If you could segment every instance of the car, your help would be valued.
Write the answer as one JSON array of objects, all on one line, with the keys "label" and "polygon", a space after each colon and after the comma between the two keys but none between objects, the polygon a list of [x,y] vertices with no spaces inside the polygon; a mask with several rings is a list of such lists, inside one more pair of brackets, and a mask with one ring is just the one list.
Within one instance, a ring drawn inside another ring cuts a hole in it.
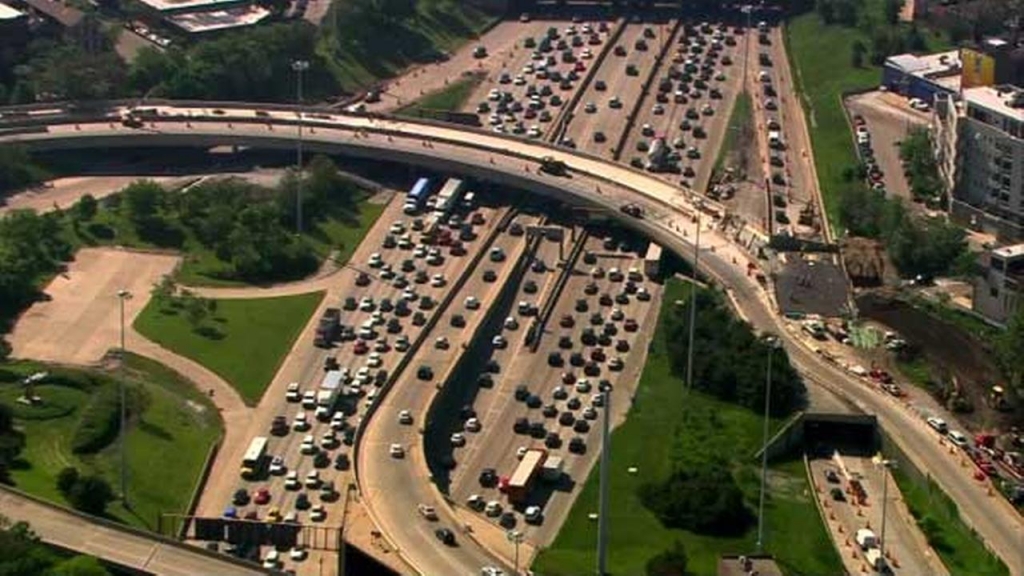
[{"label": "car", "polygon": [[404,447],[400,444],[394,443],[389,446],[389,455],[393,458],[399,459],[404,458],[405,454]]},{"label": "car", "polygon": [[448,546],[454,546],[456,542],[456,538],[454,532],[447,528],[440,528],[435,531],[435,537],[439,540],[444,544]]},{"label": "car", "polygon": [[424,504],[417,504],[417,510],[421,516],[428,520],[432,521],[436,521],[438,518],[437,513],[434,507]]},{"label": "car", "polygon": [[949,430],[947,435],[953,443],[957,446],[961,448],[965,448],[969,445],[969,441],[967,437],[962,433],[956,430]]},{"label": "car", "polygon": [[322,434],[320,444],[321,447],[329,450],[337,447],[340,443],[338,439],[334,430],[328,429]]},{"label": "car", "polygon": [[531,394],[526,398],[525,403],[529,409],[535,409],[540,408],[542,404],[542,400],[539,395]]},{"label": "car", "polygon": [[561,444],[561,438],[556,432],[550,432],[546,434],[544,442],[545,446],[550,449],[554,449],[558,448]]},{"label": "car", "polygon": [[266,569],[274,570],[278,569],[281,563],[280,554],[277,549],[271,548],[264,557],[262,563],[262,567]]},{"label": "car", "polygon": [[478,418],[473,417],[468,419],[465,423],[464,428],[467,432],[471,432],[475,433],[480,431],[482,427],[480,422]]},{"label": "car", "polygon": [[245,506],[252,500],[247,490],[243,488],[239,488],[234,492],[232,499],[232,503],[237,506]]},{"label": "car", "polygon": [[402,410],[399,414],[398,420],[400,424],[405,425],[411,425],[413,422],[413,416],[409,410]]},{"label": "car", "polygon": [[553,389],[552,393],[552,397],[556,400],[564,400],[568,398],[568,391],[563,385],[558,385]]},{"label": "car", "polygon": [[452,446],[456,447],[460,447],[464,446],[466,442],[465,435],[459,432],[451,434],[450,439]]},{"label": "car", "polygon": [[559,424],[563,426],[572,426],[575,421],[575,417],[572,412],[566,412],[560,413],[558,420]]},{"label": "car", "polygon": [[[548,356],[548,365],[554,367],[558,367],[564,365],[564,360],[559,352],[551,351]],[[570,342],[570,348],[571,346],[571,340]]]},{"label": "car", "polygon": [[312,522],[323,522],[326,518],[327,513],[325,507],[321,504],[315,504],[310,510],[309,517]]},{"label": "car", "polygon": [[297,470],[291,470],[287,472],[284,483],[285,490],[299,490],[301,487],[301,483],[299,479],[298,472]]},{"label": "car", "polygon": [[827,469],[824,473],[827,482],[832,483],[840,483],[840,478],[836,471],[831,469]]},{"label": "car", "polygon": [[515,420],[513,427],[513,431],[518,434],[523,434],[529,432],[530,423],[528,419],[524,417],[520,417]]},{"label": "car", "polygon": [[830,494],[833,500],[839,502],[844,502],[846,499],[845,495],[842,489],[838,487],[834,487],[830,490]]},{"label": "car", "polygon": [[334,461],[333,467],[337,470],[346,470],[349,468],[350,464],[349,458],[347,454],[342,452],[336,455]]},{"label": "car", "polygon": [[291,402],[299,402],[301,399],[301,395],[300,386],[298,382],[289,383],[286,392],[286,401]]},{"label": "car", "polygon": [[495,517],[499,516],[502,512],[503,508],[500,502],[496,500],[493,500],[486,503],[484,510],[485,515],[489,517]]},{"label": "car", "polygon": [[489,488],[497,485],[499,478],[495,469],[493,468],[484,468],[479,475],[478,480],[481,486]]},{"label": "car", "polygon": [[497,276],[494,270],[489,269],[484,271],[483,276],[484,281],[489,283],[496,282]]},{"label": "car", "polygon": [[292,422],[292,426],[293,430],[298,431],[304,431],[309,429],[311,425],[304,411],[298,411],[294,417]]},{"label": "car", "polygon": [[270,475],[284,475],[287,471],[287,467],[282,457],[280,456],[275,456],[271,461],[268,471]]},{"label": "car", "polygon": [[306,476],[304,483],[307,488],[317,488],[320,486],[321,480],[319,476],[319,471],[314,469],[309,471]]},{"label": "car", "polygon": [[586,444],[583,438],[578,436],[575,436],[570,440],[568,448],[571,453],[582,454],[586,452]]},{"label": "car", "polygon": [[297,545],[290,550],[289,554],[289,558],[293,561],[300,561],[305,560],[308,554],[306,548],[300,545]]},{"label": "car", "polygon": [[421,365],[417,371],[417,375],[418,379],[426,381],[433,379],[433,371],[431,367],[426,365]]},{"label": "car", "polygon": [[534,505],[532,506],[528,506],[525,511],[524,516],[525,521],[530,524],[540,524],[543,517],[541,507]]}]

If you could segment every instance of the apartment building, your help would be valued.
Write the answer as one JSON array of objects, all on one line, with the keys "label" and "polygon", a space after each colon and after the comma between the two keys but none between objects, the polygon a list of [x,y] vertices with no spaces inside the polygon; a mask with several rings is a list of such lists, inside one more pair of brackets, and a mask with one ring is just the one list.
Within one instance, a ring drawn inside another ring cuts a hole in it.
[{"label": "apartment building", "polygon": [[[1003,85],[967,88],[963,90],[961,104],[955,105],[951,102],[938,104],[936,115],[936,150],[943,175],[951,174],[952,190],[951,212],[954,218],[973,228],[996,234],[1003,241],[1013,241],[1024,238],[1024,89]],[[954,164],[950,164],[952,149],[956,157]],[[959,113],[951,113],[955,107]]]},{"label": "apartment building", "polygon": [[1006,323],[1016,310],[1021,290],[1024,285],[1024,243],[991,250],[983,259],[984,271],[975,281],[973,303],[973,309],[986,318],[998,323]]}]

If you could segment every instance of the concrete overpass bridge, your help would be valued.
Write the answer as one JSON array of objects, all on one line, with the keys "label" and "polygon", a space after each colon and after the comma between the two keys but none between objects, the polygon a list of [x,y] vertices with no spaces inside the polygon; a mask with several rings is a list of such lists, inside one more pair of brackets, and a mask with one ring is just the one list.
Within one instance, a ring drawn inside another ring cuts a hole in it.
[{"label": "concrete overpass bridge", "polygon": [[[383,116],[345,114],[314,108],[217,102],[148,101],[139,109],[142,125],[135,128],[122,125],[121,119],[134,102],[110,102],[72,109],[58,105],[42,105],[0,110],[0,144],[20,144],[31,150],[102,147],[197,146],[232,145],[277,148],[293,148],[301,125],[306,149],[420,165],[512,186],[606,212],[624,224],[685,258],[694,254],[695,219],[704,212],[719,222],[724,215],[718,206],[700,201],[695,193],[629,167],[576,151],[464,127]],[[849,400],[865,412],[874,414],[919,468],[927,469],[960,506],[961,515],[1008,565],[1012,574],[1024,574],[1024,561],[1019,553],[1024,537],[1019,517],[1006,501],[991,498],[949,458],[922,420],[888,398],[874,393],[845,372],[816,355],[775,312],[771,297],[748,273],[747,262],[757,262],[736,245],[736,236],[717,229],[702,228],[700,268],[722,284],[736,308],[755,328],[780,335],[793,362],[807,380],[811,394],[823,388]],[[424,482],[403,483],[416,486],[416,493],[393,499],[399,503],[370,509],[371,516],[408,563],[424,574],[477,574],[482,564],[501,564],[490,552],[466,537],[461,546],[438,554],[436,549],[420,549],[407,502],[432,502],[451,524],[455,515]],[[565,162],[569,170],[567,176],[551,176],[538,171],[540,159],[549,156]],[[369,477],[356,465],[358,484],[388,488],[389,477]],[[619,210],[628,203],[642,207],[643,217],[630,217]],[[382,418],[370,419],[364,426],[388,425]],[[425,478],[426,473],[406,468],[407,472]]]}]

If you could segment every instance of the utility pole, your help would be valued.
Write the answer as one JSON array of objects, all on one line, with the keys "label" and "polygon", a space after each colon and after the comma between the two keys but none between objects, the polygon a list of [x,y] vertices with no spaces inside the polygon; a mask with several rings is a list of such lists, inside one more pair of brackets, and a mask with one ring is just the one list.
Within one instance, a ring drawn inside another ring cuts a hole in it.
[{"label": "utility pole", "polygon": [[292,69],[297,73],[297,103],[300,108],[297,113],[298,119],[297,158],[296,172],[297,180],[296,184],[297,188],[296,201],[296,235],[302,234],[302,196],[303,180],[302,176],[303,162],[303,118],[301,108],[303,103],[302,84],[302,76],[304,71],[308,70],[310,65],[308,61],[304,60],[294,60],[291,65]]},{"label": "utility pole", "polygon": [[116,292],[119,299],[120,321],[120,363],[119,370],[120,374],[119,383],[120,420],[119,431],[120,490],[123,506],[129,508],[127,485],[126,438],[126,419],[127,421],[125,370],[126,357],[125,336],[125,301],[132,298],[132,294],[124,288]]},{"label": "utility pole", "polygon": [[514,567],[513,576],[519,576],[519,548],[524,539],[524,535],[522,532],[515,530],[509,530],[506,534],[508,540],[514,544]]},{"label": "utility pole", "polygon": [[758,532],[756,546],[757,553],[762,553],[764,548],[764,507],[766,491],[767,467],[767,451],[769,439],[769,420],[772,377],[772,358],[777,342],[774,336],[769,336],[766,340],[768,344],[765,399],[763,430],[763,436],[760,491],[758,519]]},{"label": "utility pole", "polygon": [[597,576],[603,576],[607,574],[606,564],[607,560],[608,536],[608,518],[609,514],[608,497],[609,488],[608,484],[610,441],[610,422],[611,400],[610,389],[602,392],[604,403],[604,410],[602,426],[602,446],[600,458],[600,495],[598,517],[598,547]]}]

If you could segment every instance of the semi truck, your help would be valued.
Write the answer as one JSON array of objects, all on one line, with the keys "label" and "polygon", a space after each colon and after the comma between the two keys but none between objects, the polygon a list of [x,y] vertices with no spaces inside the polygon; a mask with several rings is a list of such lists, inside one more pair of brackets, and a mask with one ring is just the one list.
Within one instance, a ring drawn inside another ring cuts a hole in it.
[{"label": "semi truck", "polygon": [[344,381],[344,373],[340,370],[329,370],[324,376],[317,393],[317,400],[316,417],[319,419],[325,419],[330,418],[343,385]]},{"label": "semi truck", "polygon": [[505,490],[510,502],[515,503],[520,503],[525,501],[547,458],[547,451],[540,449],[529,449],[525,454],[510,478]]},{"label": "semi truck", "polygon": [[434,206],[434,211],[437,218],[442,220],[456,206],[461,198],[464,186],[464,182],[460,179],[454,178],[449,178],[436,197],[436,202]]}]

